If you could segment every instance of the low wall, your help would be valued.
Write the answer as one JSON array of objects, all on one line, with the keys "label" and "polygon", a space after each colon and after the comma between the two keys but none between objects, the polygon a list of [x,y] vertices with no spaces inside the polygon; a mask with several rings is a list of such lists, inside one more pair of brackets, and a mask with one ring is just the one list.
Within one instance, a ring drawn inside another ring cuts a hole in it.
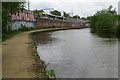
[{"label": "low wall", "polygon": [[37,28],[44,27],[54,27],[52,26],[57,27],[78,27],[82,25],[79,23],[74,23],[63,21],[56,20],[52,20],[48,19],[50,20],[41,18],[36,18],[36,26]]},{"label": "low wall", "polygon": [[12,21],[12,30],[19,30],[17,29],[21,28],[21,26],[31,27],[35,27],[35,23],[34,22],[22,21]]},{"label": "low wall", "polygon": [[13,14],[11,15],[11,19],[12,21],[11,22],[12,30],[18,30],[18,29],[22,27],[20,26],[33,27],[38,27],[36,28],[44,27],[80,27],[84,24],[79,20],[76,21],[76,19],[72,20],[74,19],[70,20],[72,19],[69,20],[68,18],[68,21],[64,21],[56,20],[48,19],[35,17],[34,13],[31,11],[27,10],[23,10],[23,11],[18,12],[20,13]]},{"label": "low wall", "polygon": [[35,27],[35,23],[36,19],[35,20],[34,13],[32,11],[28,10],[24,10],[22,11],[21,11],[15,14],[12,14],[11,17],[12,23],[11,21],[12,30],[18,30],[21,26],[22,25],[28,27]]}]

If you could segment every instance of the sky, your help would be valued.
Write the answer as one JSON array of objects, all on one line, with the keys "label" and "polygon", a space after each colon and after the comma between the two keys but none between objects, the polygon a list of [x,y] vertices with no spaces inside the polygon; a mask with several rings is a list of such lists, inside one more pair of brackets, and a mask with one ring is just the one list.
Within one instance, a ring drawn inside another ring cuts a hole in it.
[{"label": "sky", "polygon": [[[93,15],[98,11],[109,7],[111,5],[112,5],[114,9],[115,7],[117,12],[118,10],[118,3],[120,0],[29,0],[30,2],[30,10],[34,10],[36,9],[41,10],[39,9],[53,8],[55,10],[59,10],[61,12],[65,11],[67,13],[72,13],[73,11],[73,15],[79,15],[81,17],[85,17]],[[46,12],[48,12],[47,10]]]}]

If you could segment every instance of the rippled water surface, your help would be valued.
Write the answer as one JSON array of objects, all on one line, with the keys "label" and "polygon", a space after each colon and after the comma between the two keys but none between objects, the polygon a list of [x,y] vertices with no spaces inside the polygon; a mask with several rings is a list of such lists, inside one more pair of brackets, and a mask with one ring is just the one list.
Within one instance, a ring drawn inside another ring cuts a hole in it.
[{"label": "rippled water surface", "polygon": [[35,38],[36,43],[38,43],[37,49],[38,53],[42,60],[43,60],[47,63],[50,63],[48,67],[48,69],[54,69],[56,74],[57,78],[117,78],[118,76],[118,40],[114,38],[115,39],[103,38],[99,37],[90,33],[90,29],[89,28],[87,29],[81,29],[67,30],[48,32],[41,32],[34,35],[34,40]]}]

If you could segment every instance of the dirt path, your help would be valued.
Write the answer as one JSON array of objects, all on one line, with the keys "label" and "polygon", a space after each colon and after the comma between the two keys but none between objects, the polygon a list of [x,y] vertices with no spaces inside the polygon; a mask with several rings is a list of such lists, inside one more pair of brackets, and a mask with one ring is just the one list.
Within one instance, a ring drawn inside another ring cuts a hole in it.
[{"label": "dirt path", "polygon": [[3,42],[2,51],[2,73],[3,71],[2,76],[4,78],[32,78],[36,76],[36,75],[35,71],[32,70],[34,61],[31,57],[32,57],[31,54],[31,49],[29,48],[29,44],[26,44],[30,42],[30,40],[27,32],[23,32],[25,33],[21,33],[15,36],[10,39],[6,40],[7,41]]},{"label": "dirt path", "polygon": [[7,40],[2,43],[2,77],[5,78],[34,78],[38,76],[34,69],[34,65],[33,65],[35,62],[33,58],[32,60],[33,55],[32,57],[32,53],[31,49],[32,50],[30,46],[32,44],[29,44],[31,41],[29,34],[30,33],[38,31],[45,31],[43,30],[34,30],[36,31],[31,31],[20,33],[11,38]]}]

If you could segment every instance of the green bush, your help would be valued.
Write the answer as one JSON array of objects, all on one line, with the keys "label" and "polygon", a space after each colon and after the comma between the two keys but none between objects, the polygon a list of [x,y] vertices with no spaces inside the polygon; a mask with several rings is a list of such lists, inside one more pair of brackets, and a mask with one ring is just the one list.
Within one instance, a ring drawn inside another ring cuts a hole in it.
[{"label": "green bush", "polygon": [[120,38],[120,24],[119,24],[116,29],[116,33],[119,38]]},{"label": "green bush", "polygon": [[116,19],[117,21],[116,15],[117,15],[115,10],[112,10],[112,6],[111,5],[108,9],[104,9],[100,11],[98,11],[95,15],[91,17],[90,21],[91,27],[91,32],[103,35],[107,35],[114,34],[115,33]]},{"label": "green bush", "polygon": [[21,26],[23,27],[19,28],[19,30],[26,31],[34,30],[35,29],[31,27]]},{"label": "green bush", "polygon": [[47,70],[47,74],[49,77],[50,78],[54,80],[56,80],[56,75],[54,70],[53,69],[48,71]]},{"label": "green bush", "polygon": [[22,32],[24,31],[20,31],[14,30],[15,31],[11,31],[2,33],[2,41],[4,41],[9,38],[10,38],[15,35],[21,32]]}]

